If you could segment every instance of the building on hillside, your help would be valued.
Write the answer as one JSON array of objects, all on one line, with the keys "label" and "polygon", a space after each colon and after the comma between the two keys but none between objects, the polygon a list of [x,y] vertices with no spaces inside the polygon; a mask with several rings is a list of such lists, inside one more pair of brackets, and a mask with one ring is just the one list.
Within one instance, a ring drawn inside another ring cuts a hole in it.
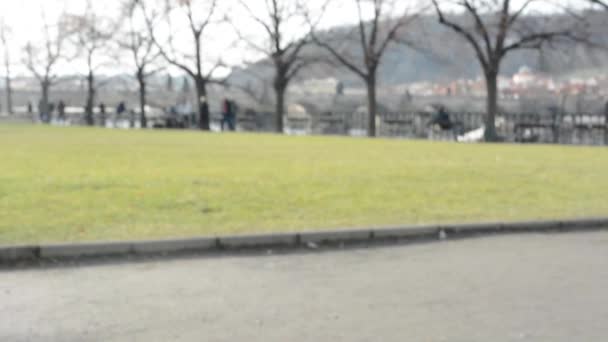
[{"label": "building on hillside", "polygon": [[330,94],[332,95],[338,92],[345,93],[344,84],[337,79],[332,77],[317,79],[311,79],[303,81],[293,85],[291,88],[291,91],[296,93],[311,94]]},{"label": "building on hillside", "polygon": [[525,87],[533,85],[537,80],[537,75],[533,72],[531,68],[527,66],[522,66],[517,73],[513,75],[512,80],[514,86]]}]

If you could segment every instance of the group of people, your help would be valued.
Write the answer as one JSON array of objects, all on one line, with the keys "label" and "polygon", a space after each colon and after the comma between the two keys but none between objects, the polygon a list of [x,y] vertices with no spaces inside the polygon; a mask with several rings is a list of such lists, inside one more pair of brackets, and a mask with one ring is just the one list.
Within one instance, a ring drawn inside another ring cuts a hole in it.
[{"label": "group of people", "polygon": [[[117,106],[115,110],[115,122],[121,120],[123,115],[127,110],[127,109],[126,105],[124,101],[121,101]],[[98,105],[98,111],[100,115],[101,123],[102,126],[105,126],[106,120],[106,106],[103,102]],[[131,110],[132,114],[130,120],[133,121],[134,119],[134,112],[135,111]]]},{"label": "group of people", "polygon": [[[200,118],[188,101],[180,104],[170,106],[165,109],[165,113],[167,114],[164,127],[171,128],[184,128],[196,126]],[[235,131],[237,122],[237,114],[239,110],[237,103],[233,100],[228,98],[224,98],[221,103],[220,109],[221,113],[220,127],[221,131]],[[203,114],[209,114],[209,107],[206,100],[201,100],[201,107],[200,109]]]},{"label": "group of people", "polygon": [[[50,123],[52,120],[56,109],[57,111],[57,120],[61,122],[66,122],[66,111],[65,113],[66,106],[64,101],[60,100],[56,106],[54,102],[49,102],[45,105],[41,99],[38,104],[38,108],[39,118],[41,122]],[[33,107],[31,102],[28,102],[28,113],[33,113]]]},{"label": "group of people", "polygon": [[[38,110],[39,120],[44,123],[51,123],[57,111],[57,115],[54,122],[63,123],[67,122],[66,109],[66,103],[61,99],[56,106],[54,102],[49,102],[45,105],[41,99],[38,104]],[[233,99],[224,98],[222,101],[221,112],[222,116],[220,125],[222,131],[228,130],[231,131],[236,131],[236,121],[238,110],[238,105]],[[98,123],[105,127],[107,116],[107,107],[102,101],[97,107],[97,111],[85,105],[84,112],[86,113],[95,112],[99,114],[99,119]],[[117,106],[115,110],[115,123],[122,120],[127,111],[127,106],[123,100]],[[33,114],[33,107],[31,102],[28,102],[28,113]],[[177,112],[175,107],[171,107],[169,113],[176,117]],[[131,114],[130,120],[134,120],[134,111],[130,110]],[[91,121],[94,121],[91,116]]]},{"label": "group of people", "polygon": [[[45,105],[42,99],[38,102],[38,113],[40,122],[51,123],[53,119],[56,111],[57,113],[56,122],[63,123],[67,121],[66,110],[66,105],[64,101],[60,100],[57,105],[53,102],[49,102]],[[116,108],[116,120],[120,120],[127,109],[125,102],[121,101]],[[98,112],[100,115],[101,123],[105,125],[106,117],[106,106],[103,102],[98,105]],[[27,110],[29,114],[33,114],[34,109],[32,103],[28,101]],[[85,108],[85,113],[88,112],[89,108]]]}]

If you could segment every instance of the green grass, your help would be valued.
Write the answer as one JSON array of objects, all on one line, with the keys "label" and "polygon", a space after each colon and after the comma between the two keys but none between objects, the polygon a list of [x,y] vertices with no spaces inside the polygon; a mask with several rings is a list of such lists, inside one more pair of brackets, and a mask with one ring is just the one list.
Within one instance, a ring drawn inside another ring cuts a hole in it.
[{"label": "green grass", "polygon": [[328,137],[295,137],[248,134],[211,134],[177,131],[123,131],[81,128],[59,128],[10,125],[0,127],[0,244],[43,242],[175,237],[256,232],[286,231],[322,228],[373,226],[420,223],[532,219],[608,215],[608,148],[554,146],[468,145],[414,141]]}]

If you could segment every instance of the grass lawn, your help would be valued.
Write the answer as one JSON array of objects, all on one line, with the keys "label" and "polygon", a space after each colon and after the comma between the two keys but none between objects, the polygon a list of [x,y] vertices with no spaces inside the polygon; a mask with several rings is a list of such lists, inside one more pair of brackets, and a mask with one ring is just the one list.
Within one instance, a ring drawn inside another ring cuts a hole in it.
[{"label": "grass lawn", "polygon": [[556,218],[608,215],[608,148],[556,146],[472,145],[416,141],[330,137],[296,137],[249,134],[219,134],[177,131],[124,131],[93,128],[63,128],[17,125],[6,125],[0,128],[0,244],[43,242],[175,237],[254,232],[305,230],[320,228],[372,226],[421,223]]}]

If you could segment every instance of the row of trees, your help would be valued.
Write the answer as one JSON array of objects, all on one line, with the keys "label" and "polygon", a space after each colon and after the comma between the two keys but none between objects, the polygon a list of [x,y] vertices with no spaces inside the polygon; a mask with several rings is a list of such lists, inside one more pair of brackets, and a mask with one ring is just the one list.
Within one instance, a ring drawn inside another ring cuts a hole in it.
[{"label": "row of trees", "polygon": [[[408,28],[416,24],[421,16],[434,14],[441,23],[472,48],[483,72],[487,87],[486,141],[497,141],[494,121],[498,110],[497,81],[502,61],[513,51],[524,49],[545,49],[565,41],[585,41],[587,24],[582,11],[560,7],[546,8],[553,2],[541,0],[424,0],[407,2],[395,0],[343,0],[342,4],[355,6],[357,17],[352,29],[320,30],[330,18],[328,9],[341,0],[329,0],[313,9],[308,3],[295,0],[259,0],[262,6],[252,6],[249,0],[235,0],[234,5],[241,9],[258,27],[254,36],[245,33],[238,20],[227,15],[217,0],[123,0],[120,15],[113,20],[97,15],[89,0],[83,14],[66,14],[50,25],[43,17],[43,40],[41,44],[26,43],[24,64],[40,83],[42,111],[48,106],[50,88],[59,80],[55,68],[61,59],[81,58],[87,66],[87,84],[86,117],[89,124],[93,123],[93,106],[99,85],[96,79],[97,70],[108,60],[108,51],[115,47],[130,58],[134,76],[139,84],[141,124],[146,127],[146,80],[165,62],[187,74],[195,85],[200,128],[209,131],[210,117],[207,102],[207,88],[209,84],[226,84],[226,79],[216,78],[216,72],[227,65],[220,58],[210,61],[208,31],[215,25],[230,23],[240,40],[259,55],[274,70],[273,85],[275,94],[276,130],[282,133],[285,110],[285,95],[290,82],[306,67],[313,63],[328,63],[342,67],[358,76],[366,84],[368,105],[368,136],[376,136],[377,73],[387,49],[393,44],[421,44],[421,39],[408,35]],[[5,48],[5,69],[9,111],[11,111],[10,88],[10,58],[7,46],[8,27],[0,22],[0,42]],[[177,34],[173,27],[175,23],[186,23],[187,32]],[[587,0],[590,4],[608,9],[608,4],[603,0]],[[299,27],[298,34],[291,33],[294,23]],[[321,49],[326,54],[310,53]]]}]

